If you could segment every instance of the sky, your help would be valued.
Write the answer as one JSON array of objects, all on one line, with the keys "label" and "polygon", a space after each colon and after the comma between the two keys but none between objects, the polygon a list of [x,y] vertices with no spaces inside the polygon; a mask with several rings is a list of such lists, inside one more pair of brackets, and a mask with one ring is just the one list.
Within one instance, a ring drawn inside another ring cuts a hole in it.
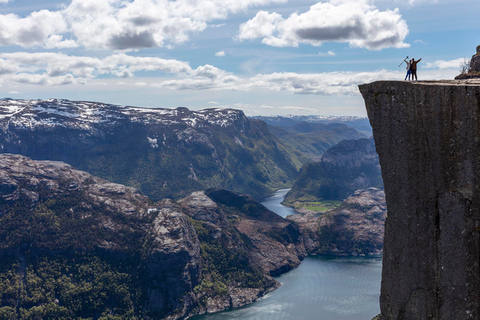
[{"label": "sky", "polygon": [[180,106],[195,110],[212,107],[241,109],[248,115],[343,115],[366,116],[364,103],[357,85],[380,80],[403,80],[406,75],[404,58],[422,59],[418,65],[418,80],[452,79],[459,73],[460,65],[474,54],[476,46],[480,44],[480,1],[476,0],[178,0],[81,0],[66,1],[47,0],[0,0],[0,98],[29,99],[47,99],[51,98],[90,101],[144,107],[175,108]]}]

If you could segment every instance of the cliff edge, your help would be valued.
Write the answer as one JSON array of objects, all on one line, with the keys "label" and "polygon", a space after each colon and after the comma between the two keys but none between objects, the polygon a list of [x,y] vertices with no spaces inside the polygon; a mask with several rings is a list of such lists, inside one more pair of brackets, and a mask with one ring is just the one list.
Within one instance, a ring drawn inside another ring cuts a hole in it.
[{"label": "cliff edge", "polygon": [[480,80],[457,81],[453,80],[412,82],[386,81],[376,82],[359,86],[365,101],[381,166],[388,210],[385,229],[384,254],[381,295],[380,299],[381,319],[423,319],[480,319],[480,107]]}]

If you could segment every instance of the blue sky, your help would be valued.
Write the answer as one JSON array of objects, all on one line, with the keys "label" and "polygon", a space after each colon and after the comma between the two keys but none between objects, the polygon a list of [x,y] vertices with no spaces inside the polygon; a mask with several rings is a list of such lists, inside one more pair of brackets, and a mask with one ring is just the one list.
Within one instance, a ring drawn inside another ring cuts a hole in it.
[{"label": "blue sky", "polygon": [[358,92],[358,84],[380,80],[402,80],[405,74],[404,65],[398,66],[406,56],[423,59],[418,66],[418,79],[451,79],[458,74],[460,64],[475,53],[476,46],[480,44],[480,0],[330,0],[318,1],[296,0],[88,0],[59,1],[0,0],[0,96],[25,99],[63,98],[73,100],[84,100],[136,106],[171,108],[182,106],[195,110],[210,107],[225,107],[242,109],[249,115],[295,114],[348,115],[365,116],[363,100]]}]

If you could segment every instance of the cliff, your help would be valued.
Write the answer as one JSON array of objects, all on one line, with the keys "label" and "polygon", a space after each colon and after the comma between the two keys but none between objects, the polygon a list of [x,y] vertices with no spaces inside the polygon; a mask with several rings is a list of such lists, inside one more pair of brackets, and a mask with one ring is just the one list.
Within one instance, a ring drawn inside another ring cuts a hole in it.
[{"label": "cliff", "polygon": [[220,189],[196,192],[177,202],[167,199],[155,203],[135,189],[101,179],[57,161],[36,161],[20,155],[0,154],[0,319],[61,319],[110,317],[114,318],[177,319],[203,313],[239,307],[252,302],[280,285],[272,276],[289,270],[299,264],[306,254],[303,239],[296,224],[273,213],[248,196]]},{"label": "cliff", "polygon": [[399,319],[418,320],[433,319],[480,319],[480,186],[480,82],[473,80],[461,81],[404,82],[384,81],[361,85],[360,90],[364,98],[380,160],[388,210],[385,229],[383,272],[380,303],[382,320]]}]

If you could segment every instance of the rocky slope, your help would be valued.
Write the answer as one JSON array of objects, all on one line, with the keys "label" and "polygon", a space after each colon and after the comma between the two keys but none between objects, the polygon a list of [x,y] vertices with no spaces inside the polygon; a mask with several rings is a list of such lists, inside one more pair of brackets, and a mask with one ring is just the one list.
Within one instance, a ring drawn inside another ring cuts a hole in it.
[{"label": "rocky slope", "polygon": [[480,319],[480,263],[480,208],[479,169],[480,149],[478,143],[480,139],[480,81],[468,80],[462,81],[376,82],[359,86],[365,100],[381,165],[389,213],[386,222],[381,298],[381,319]]},{"label": "rocky slope", "polygon": [[176,319],[200,313],[217,311],[250,303],[279,285],[271,276],[288,270],[297,265],[306,253],[297,225],[272,213],[249,197],[219,189],[193,193],[179,202],[165,200],[155,203],[135,189],[112,183],[75,169],[65,163],[52,161],[35,161],[19,155],[1,154],[0,160],[0,316],[5,319],[32,318],[70,319],[74,317],[93,318],[104,316]]},{"label": "rocky slope", "polygon": [[373,139],[364,139],[354,140],[344,140],[327,150],[319,163],[310,163],[303,166],[299,176],[288,193],[285,198],[284,203],[288,205],[293,205],[295,201],[344,200],[356,190],[371,187],[383,188],[380,166]]},{"label": "rocky slope", "polygon": [[384,191],[376,188],[360,189],[345,200],[340,207],[323,214],[319,214],[312,211],[289,216],[288,219],[296,222],[299,226],[305,242],[305,246],[308,252],[312,254],[333,255],[338,256],[379,255],[383,253],[384,224],[387,211]]},{"label": "rocky slope", "polygon": [[266,197],[275,189],[286,186],[297,176],[300,165],[299,158],[269,133],[265,123],[258,120],[248,120],[240,110],[224,109],[207,109],[199,111],[191,111],[185,108],[169,109],[147,109],[88,102],[76,102],[64,100],[19,100],[5,99],[0,101],[0,153],[12,153],[21,154],[37,160],[55,160],[67,162],[77,168],[108,180],[137,188],[156,201],[167,197],[177,199],[197,190],[203,190],[209,187],[221,187],[246,193],[258,198]]}]

